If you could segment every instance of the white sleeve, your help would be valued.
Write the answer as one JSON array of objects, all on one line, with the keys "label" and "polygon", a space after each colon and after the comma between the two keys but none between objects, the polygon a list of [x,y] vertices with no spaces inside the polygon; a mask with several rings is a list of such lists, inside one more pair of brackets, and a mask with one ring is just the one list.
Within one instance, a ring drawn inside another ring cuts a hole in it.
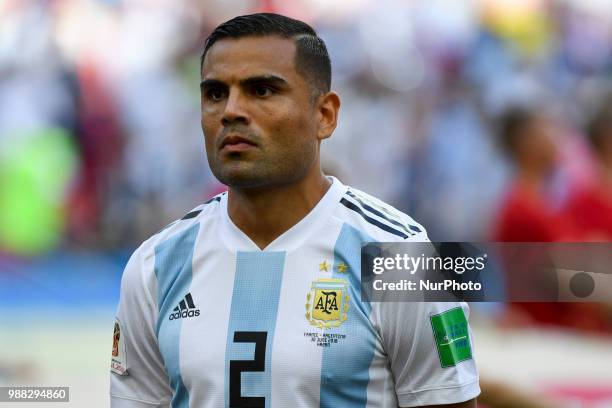
[{"label": "white sleeve", "polygon": [[[111,408],[166,408],[170,406],[172,394],[164,364],[159,348],[155,331],[155,327],[157,316],[157,309],[150,290],[147,286],[145,277],[146,269],[145,262],[142,258],[142,246],[131,257],[124,271],[122,278],[119,304],[114,331],[110,386]],[[149,272],[153,274],[152,266]]]},{"label": "white sleeve", "polygon": [[478,372],[472,355],[472,333],[467,322],[469,309],[466,303],[434,302],[386,302],[377,304],[377,318],[379,322],[383,346],[389,358],[390,366],[395,382],[395,389],[400,407],[408,407],[450,404],[466,401],[476,397],[480,393]]}]

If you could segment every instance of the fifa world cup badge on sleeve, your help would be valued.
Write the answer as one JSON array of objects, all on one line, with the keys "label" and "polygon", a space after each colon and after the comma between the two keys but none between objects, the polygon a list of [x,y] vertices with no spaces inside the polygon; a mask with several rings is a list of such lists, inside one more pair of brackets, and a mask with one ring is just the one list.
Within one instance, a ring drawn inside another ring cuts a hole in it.
[{"label": "fifa world cup badge on sleeve", "polygon": [[121,325],[118,319],[115,319],[113,334],[112,358],[111,361],[111,371],[119,375],[128,375],[125,345],[125,342],[121,332]]},{"label": "fifa world cup badge on sleeve", "polygon": [[468,324],[462,307],[457,307],[430,317],[431,323],[438,352],[442,368],[454,366],[461,361],[472,359],[472,353],[469,335]]}]

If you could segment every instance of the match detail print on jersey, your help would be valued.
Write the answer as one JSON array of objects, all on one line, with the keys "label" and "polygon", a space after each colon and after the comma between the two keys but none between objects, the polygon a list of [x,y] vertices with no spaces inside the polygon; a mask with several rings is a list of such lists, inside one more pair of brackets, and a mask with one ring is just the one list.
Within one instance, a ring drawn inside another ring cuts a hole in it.
[{"label": "match detail print on jersey", "polygon": [[431,316],[431,323],[439,356],[441,364],[443,368],[454,366],[458,363],[472,358],[472,352],[471,348],[467,321],[463,310],[460,306],[436,315]]}]

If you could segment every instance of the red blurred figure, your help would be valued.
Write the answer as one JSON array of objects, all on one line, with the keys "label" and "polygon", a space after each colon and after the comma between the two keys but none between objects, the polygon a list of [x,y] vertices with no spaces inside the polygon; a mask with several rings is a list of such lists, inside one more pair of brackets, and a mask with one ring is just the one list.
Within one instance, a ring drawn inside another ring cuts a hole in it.
[{"label": "red blurred figure", "polygon": [[554,126],[548,119],[532,112],[516,109],[508,112],[502,120],[501,139],[503,146],[510,158],[516,164],[516,175],[511,188],[502,204],[493,234],[496,241],[509,242],[548,242],[572,239],[575,230],[568,221],[554,210],[552,203],[546,196],[549,179],[555,168],[557,159],[557,151],[554,141]]},{"label": "red blurred figure", "polygon": [[[511,189],[502,205],[493,235],[495,241],[504,242],[537,242],[582,241],[584,230],[577,227],[574,223],[575,218],[568,216],[566,211],[556,210],[552,199],[548,198],[546,192],[549,186],[550,178],[557,164],[557,151],[554,141],[554,126],[547,118],[536,113],[523,110],[511,110],[502,118],[501,129],[501,142],[515,166],[516,175]],[[606,310],[596,303],[537,302],[525,303],[517,302],[508,310],[508,319],[514,323],[532,323],[562,326],[581,330],[601,332],[610,330],[610,319],[606,315]],[[580,198],[573,207],[577,210],[588,211],[585,207],[598,205],[599,201]],[[578,218],[589,219],[598,215],[580,213]]]},{"label": "red blurred figure", "polygon": [[576,193],[570,198],[566,210],[566,214],[574,223],[583,240],[592,241],[612,241],[612,108],[608,102],[593,118],[588,126],[587,135],[594,155],[596,170],[596,174],[593,180],[577,189]]}]

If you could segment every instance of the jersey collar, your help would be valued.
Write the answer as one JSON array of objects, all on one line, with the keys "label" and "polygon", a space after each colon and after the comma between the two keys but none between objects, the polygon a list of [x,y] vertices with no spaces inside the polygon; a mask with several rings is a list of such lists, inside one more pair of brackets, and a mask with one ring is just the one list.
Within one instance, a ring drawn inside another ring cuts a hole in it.
[{"label": "jersey collar", "polygon": [[255,251],[260,252],[289,251],[298,247],[315,231],[327,221],[331,215],[336,205],[348,188],[333,176],[326,176],[332,183],[328,190],[313,209],[303,218],[297,223],[278,237],[262,250],[241,230],[235,225],[229,216],[227,206],[228,194],[222,195],[220,203],[221,218],[220,231],[220,238],[231,251]]}]

